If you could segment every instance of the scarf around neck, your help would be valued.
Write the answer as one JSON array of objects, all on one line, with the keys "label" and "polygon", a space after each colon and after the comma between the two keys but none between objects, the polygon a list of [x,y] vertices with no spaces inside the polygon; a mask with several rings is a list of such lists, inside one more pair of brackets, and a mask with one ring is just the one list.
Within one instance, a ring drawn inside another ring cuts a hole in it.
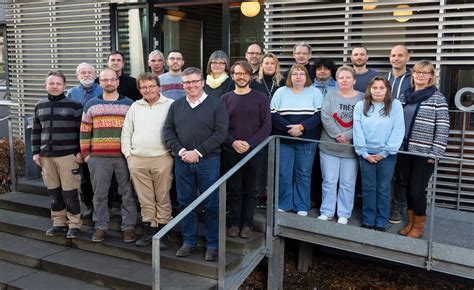
[{"label": "scarf around neck", "polygon": [[421,90],[415,91],[414,92],[414,88],[410,88],[406,91],[405,96],[405,103],[408,104],[413,104],[420,103],[426,100],[434,94],[437,90],[438,89],[434,86],[430,86]]},{"label": "scarf around neck", "polygon": [[217,78],[213,78],[213,76],[211,74],[207,75],[206,79],[206,83],[210,88],[215,89],[217,88],[229,77],[227,73],[223,73]]}]

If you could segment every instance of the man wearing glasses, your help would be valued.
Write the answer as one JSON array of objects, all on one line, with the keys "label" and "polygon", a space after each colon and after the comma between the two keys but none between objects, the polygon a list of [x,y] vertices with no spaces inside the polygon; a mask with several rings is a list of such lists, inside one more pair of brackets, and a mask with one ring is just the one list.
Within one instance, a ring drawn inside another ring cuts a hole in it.
[{"label": "man wearing glasses", "polygon": [[[151,244],[153,235],[170,221],[172,211],[169,193],[172,182],[173,159],[170,154],[169,147],[163,142],[162,130],[169,108],[173,101],[161,95],[158,77],[150,73],[143,73],[138,77],[137,84],[143,98],[133,103],[126,115],[121,137],[121,150],[127,160],[129,170],[140,204],[144,232],[140,239],[134,243],[138,246],[147,246]],[[168,237],[163,237],[160,241],[160,248],[164,249],[169,247]]]},{"label": "man wearing glasses", "polygon": [[93,220],[95,224],[95,231],[92,236],[92,242],[102,242],[107,234],[109,220],[108,201],[108,193],[113,173],[117,178],[119,194],[122,198],[121,212],[122,222],[121,227],[124,242],[135,242],[135,234],[134,229],[137,217],[136,205],[126,161],[121,151],[121,133],[126,113],[134,101],[120,94],[117,90],[119,83],[118,75],[114,70],[106,69],[100,73],[99,80],[104,94],[89,101],[84,108],[82,117],[80,138],[81,152],[89,167],[94,194],[93,199]]},{"label": "man wearing glasses", "polygon": [[[221,146],[227,136],[228,124],[229,120],[226,108],[220,99],[208,97],[204,90],[204,84],[202,72],[197,68],[191,67],[183,70],[183,86],[186,96],[175,101],[170,107],[163,132],[165,142],[170,146],[176,157],[174,162],[177,194],[180,210],[184,209],[197,198],[198,193],[203,194],[220,176],[220,160]],[[207,249],[203,259],[209,261],[217,260],[218,255],[218,237],[219,215],[218,192],[216,189],[203,203],[205,214],[204,220],[205,226],[205,237],[207,241]],[[183,257],[191,255],[196,249],[198,237],[198,218],[196,210],[183,219],[181,232],[183,241],[182,247],[176,252],[176,256]]]},{"label": "man wearing glasses", "polygon": [[171,50],[168,54],[167,59],[167,63],[169,70],[168,72],[161,75],[159,77],[161,93],[166,97],[170,99],[176,100],[181,98],[186,95],[183,87],[182,72],[182,68],[184,64],[184,60],[182,52],[178,50]]},{"label": "man wearing glasses", "polygon": [[[314,67],[310,64],[310,62],[312,54],[312,48],[309,44],[304,42],[300,42],[300,43],[295,44],[293,48],[293,57],[295,61],[295,64],[299,64],[303,65],[306,69],[308,71],[311,82],[313,82],[316,76]],[[285,72],[285,78],[289,78],[288,77],[289,70]]]},{"label": "man wearing glasses", "polygon": [[260,62],[263,52],[262,47],[257,43],[253,43],[248,46],[245,56],[245,57],[248,63],[251,65],[252,69],[252,79],[257,78],[258,76],[260,66]]}]

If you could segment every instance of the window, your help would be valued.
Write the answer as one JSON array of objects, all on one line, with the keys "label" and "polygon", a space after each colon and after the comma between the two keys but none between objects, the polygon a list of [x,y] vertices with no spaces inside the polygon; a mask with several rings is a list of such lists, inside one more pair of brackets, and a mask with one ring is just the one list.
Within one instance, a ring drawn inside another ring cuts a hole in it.
[{"label": "window", "polygon": [[7,63],[6,59],[7,54],[6,49],[6,29],[5,25],[0,25],[0,99],[4,99],[7,85]]}]

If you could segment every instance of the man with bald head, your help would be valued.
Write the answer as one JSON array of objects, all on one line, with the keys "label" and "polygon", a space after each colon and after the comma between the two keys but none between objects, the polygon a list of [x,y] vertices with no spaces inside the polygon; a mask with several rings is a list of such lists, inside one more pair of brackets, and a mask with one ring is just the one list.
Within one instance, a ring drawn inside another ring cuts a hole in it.
[{"label": "man with bald head", "polygon": [[81,153],[88,165],[90,172],[94,194],[93,199],[93,220],[95,224],[95,231],[92,236],[92,242],[102,242],[107,234],[109,220],[108,199],[108,193],[112,177],[115,172],[118,184],[118,192],[122,199],[121,211],[122,221],[121,227],[124,242],[135,242],[135,234],[134,229],[137,218],[137,209],[126,160],[121,151],[121,133],[126,114],[132,104],[133,100],[119,93],[117,89],[120,81],[116,71],[109,69],[105,69],[100,73],[99,80],[100,84],[103,89],[103,94],[91,100],[85,105],[82,117],[80,135],[80,141]]},{"label": "man with bald head", "polygon": [[[395,99],[399,99],[401,95],[411,87],[411,78],[412,74],[411,70],[407,69],[407,64],[410,59],[410,53],[405,45],[395,45],[390,52],[389,58],[392,69],[388,74],[387,78],[390,82],[392,90],[392,97]],[[389,220],[390,223],[395,224],[400,223],[402,219],[402,214],[405,210],[406,206],[406,190],[401,180],[402,176],[397,165],[395,169],[391,203],[391,212]]]},{"label": "man with bald head", "polygon": [[261,46],[257,43],[253,43],[248,46],[245,56],[245,57],[248,63],[251,65],[252,69],[252,79],[257,78],[259,73],[260,61],[263,54],[263,50]]}]

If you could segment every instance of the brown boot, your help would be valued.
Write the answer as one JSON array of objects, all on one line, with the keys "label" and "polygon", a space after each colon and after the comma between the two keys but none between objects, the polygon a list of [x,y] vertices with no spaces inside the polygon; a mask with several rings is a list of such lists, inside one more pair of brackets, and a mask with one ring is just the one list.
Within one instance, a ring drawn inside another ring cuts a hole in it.
[{"label": "brown boot", "polygon": [[402,235],[406,236],[411,230],[413,225],[414,215],[413,210],[411,210],[407,209],[407,216],[408,222],[405,227],[398,232],[401,236]]},{"label": "brown boot", "polygon": [[418,239],[423,235],[424,231],[425,219],[427,217],[423,216],[420,216],[414,215],[414,219],[413,226],[411,230],[407,235],[409,237],[413,238]]}]

